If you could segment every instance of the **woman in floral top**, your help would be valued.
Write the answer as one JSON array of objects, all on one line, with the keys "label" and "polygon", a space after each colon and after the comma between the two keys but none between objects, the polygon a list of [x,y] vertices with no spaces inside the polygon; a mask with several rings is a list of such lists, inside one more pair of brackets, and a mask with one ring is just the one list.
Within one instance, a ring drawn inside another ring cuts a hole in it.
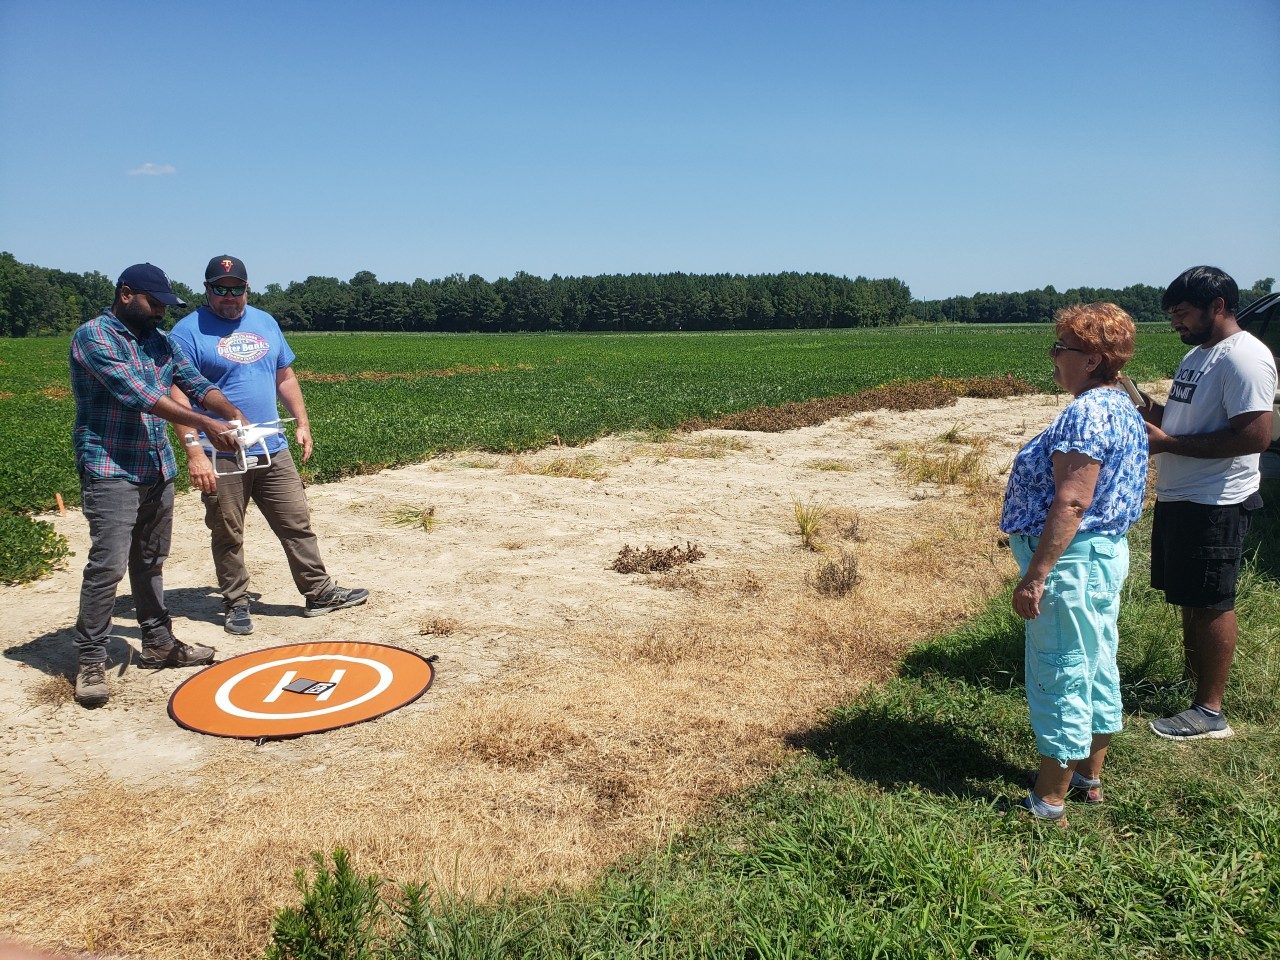
[{"label": "woman in floral top", "polygon": [[1141,416],[1119,384],[1119,373],[1134,351],[1135,327],[1129,315],[1111,303],[1066,307],[1055,315],[1056,342],[1051,349],[1055,382],[1075,397],[1054,422],[1019,451],[1012,465],[1000,522],[1023,574],[1013,593],[1013,609],[1026,621],[1026,686],[1031,723],[1041,761],[1021,806],[1040,818],[1062,821],[1067,797],[1101,803],[1100,776],[1111,735],[1123,727],[1117,657],[1119,594],[1130,567],[1126,533],[1141,513],[1148,465],[1147,433]]}]

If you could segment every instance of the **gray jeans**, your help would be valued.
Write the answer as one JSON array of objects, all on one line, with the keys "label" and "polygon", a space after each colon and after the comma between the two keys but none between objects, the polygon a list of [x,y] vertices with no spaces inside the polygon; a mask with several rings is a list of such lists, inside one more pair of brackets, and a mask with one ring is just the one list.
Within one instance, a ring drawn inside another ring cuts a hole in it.
[{"label": "gray jeans", "polygon": [[247,596],[250,580],[244,557],[244,533],[246,512],[250,501],[256,504],[283,547],[296,588],[307,599],[316,600],[334,586],[322,560],[317,537],[311,529],[309,508],[303,484],[289,450],[285,448],[273,455],[271,466],[247,470],[244,474],[218,477],[215,495],[203,495],[206,512],[206,523],[212,534],[212,550],[216,574],[225,605],[229,607]]},{"label": "gray jeans", "polygon": [[75,636],[80,664],[104,663],[107,658],[107,641],[111,633],[113,608],[119,583],[128,572],[139,625],[143,632],[143,646],[164,645],[172,637],[170,616],[164,604],[162,568],[170,549],[174,494],[172,481],[158,481],[150,485],[137,485],[126,480],[83,477],[82,482],[82,508],[89,525],[91,544],[83,576]]}]

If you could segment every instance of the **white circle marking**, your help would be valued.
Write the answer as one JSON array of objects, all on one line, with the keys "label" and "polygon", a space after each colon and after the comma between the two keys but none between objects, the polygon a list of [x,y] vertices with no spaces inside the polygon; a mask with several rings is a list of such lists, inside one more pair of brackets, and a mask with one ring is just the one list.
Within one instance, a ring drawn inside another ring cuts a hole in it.
[{"label": "white circle marking", "polygon": [[[302,656],[273,661],[248,668],[230,678],[221,685],[215,695],[215,704],[226,713],[245,719],[278,720],[299,719],[330,714],[359,705],[377,696],[391,684],[393,677],[390,667],[376,660],[336,654]],[[294,663],[309,662],[319,660],[336,660],[364,664],[373,668],[380,676],[379,682],[372,690],[351,701],[315,710],[291,713],[265,713],[245,710],[231,703],[230,695],[235,686],[251,675],[276,667]]]}]

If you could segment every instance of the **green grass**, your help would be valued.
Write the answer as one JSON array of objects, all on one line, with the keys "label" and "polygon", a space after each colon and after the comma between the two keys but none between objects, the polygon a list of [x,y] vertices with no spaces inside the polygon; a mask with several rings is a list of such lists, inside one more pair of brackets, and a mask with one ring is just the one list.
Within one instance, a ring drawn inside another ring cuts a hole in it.
[{"label": "green grass", "polygon": [[[1236,739],[1175,746],[1148,733],[1147,720],[1186,703],[1175,619],[1147,585],[1147,523],[1133,538],[1134,565],[1124,598],[1120,660],[1128,715],[1105,773],[1108,801],[1097,809],[1072,805],[1070,830],[1016,820],[997,812],[999,799],[1020,797],[1019,776],[1036,761],[1022,687],[1022,632],[1005,592],[971,623],[912,652],[895,679],[833,714],[828,723],[793,736],[800,756],[763,786],[721,804],[667,847],[618,866],[585,891],[473,903],[445,894],[434,901],[418,886],[382,890],[376,879],[355,876],[342,857],[301,880],[303,905],[279,915],[270,957],[525,958],[991,958],[1265,958],[1280,953],[1280,776],[1280,510],[1271,505],[1260,523],[1240,611],[1243,635],[1227,697]],[[386,922],[374,935],[369,915]],[[1280,485],[1263,492],[1276,504]]]}]

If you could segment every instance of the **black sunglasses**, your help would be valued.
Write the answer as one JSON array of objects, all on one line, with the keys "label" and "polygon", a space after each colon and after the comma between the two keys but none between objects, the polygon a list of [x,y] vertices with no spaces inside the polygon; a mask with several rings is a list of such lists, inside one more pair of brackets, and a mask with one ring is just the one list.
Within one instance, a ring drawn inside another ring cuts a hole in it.
[{"label": "black sunglasses", "polygon": [[210,290],[218,296],[233,296],[237,297],[245,293],[247,289],[247,285],[231,286],[226,286],[218,284],[210,284]]},{"label": "black sunglasses", "polygon": [[1055,357],[1063,351],[1074,352],[1089,353],[1090,351],[1079,348],[1073,348],[1065,345],[1060,342],[1055,342],[1049,349],[1050,355]]}]

